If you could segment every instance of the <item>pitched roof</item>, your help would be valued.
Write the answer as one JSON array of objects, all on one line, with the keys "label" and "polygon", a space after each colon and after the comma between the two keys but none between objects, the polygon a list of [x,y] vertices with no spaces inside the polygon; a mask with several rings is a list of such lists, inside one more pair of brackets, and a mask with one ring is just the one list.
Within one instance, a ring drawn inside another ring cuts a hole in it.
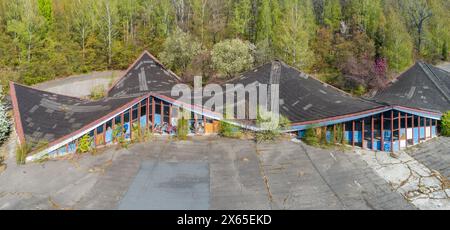
[{"label": "pitched roof", "polygon": [[[228,84],[241,84],[245,86],[256,84],[279,84],[280,113],[288,118],[291,122],[296,123],[318,120],[332,117],[352,114],[386,106],[371,101],[355,97],[336,88],[307,75],[292,67],[280,61],[273,61],[246,72],[235,78],[226,82]],[[235,97],[235,106],[248,98],[237,98],[237,94]],[[177,97],[170,96],[170,92],[162,94],[177,100]],[[203,96],[203,104],[210,98]],[[226,87],[222,84],[222,91],[226,93]],[[226,95],[223,95],[223,101],[226,102]],[[237,109],[235,107],[235,114]]]},{"label": "pitched roof", "polygon": [[97,120],[132,101],[135,97],[113,98],[107,98],[96,101],[90,101],[72,97],[60,95],[13,83],[11,85],[11,92],[13,92],[17,111],[15,111],[16,121],[19,117],[20,127],[19,135],[23,135],[22,137],[27,143],[36,144],[41,141],[52,142],[60,138],[79,130]]},{"label": "pitched roof", "polygon": [[395,105],[421,109],[431,111],[445,112],[450,110],[450,73],[423,62],[417,62],[416,64],[402,74],[385,89],[379,92],[374,96],[374,100],[391,105]]},{"label": "pitched roof", "polygon": [[161,92],[170,91],[174,85],[180,82],[180,79],[174,73],[167,69],[153,56],[149,52],[145,51],[128,69],[124,75],[118,79],[108,92],[108,97],[135,96],[150,92]]}]

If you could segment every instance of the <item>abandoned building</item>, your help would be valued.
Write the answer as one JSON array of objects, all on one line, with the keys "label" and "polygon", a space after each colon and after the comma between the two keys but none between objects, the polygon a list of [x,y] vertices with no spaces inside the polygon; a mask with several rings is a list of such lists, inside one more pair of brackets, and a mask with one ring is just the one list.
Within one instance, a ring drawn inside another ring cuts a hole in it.
[{"label": "abandoned building", "polygon": [[[247,85],[252,84],[279,84],[279,112],[290,120],[290,126],[283,131],[297,134],[300,139],[309,127],[325,127],[327,140],[336,143],[336,132],[340,132],[348,145],[383,151],[397,151],[437,136],[441,115],[450,109],[450,73],[421,62],[417,63],[407,71],[402,74],[385,89],[377,93],[371,98],[361,98],[355,97],[303,73],[279,61],[273,61],[242,74],[226,83]],[[113,85],[109,90],[105,98],[95,101],[61,95],[43,91],[11,82],[10,87],[16,130],[20,143],[28,143],[33,146],[32,153],[27,157],[27,161],[33,161],[44,156],[57,157],[76,152],[81,138],[88,135],[92,140],[93,147],[115,144],[117,135],[128,140],[133,138],[134,129],[169,135],[176,132],[177,120],[181,110],[188,110],[193,116],[188,122],[190,133],[200,135],[218,132],[218,121],[224,119],[215,111],[208,110],[194,102],[187,104],[170,94],[172,87],[181,82],[180,78],[166,68],[148,52],[144,52]],[[238,126],[259,132],[254,120],[243,120],[229,121]],[[38,146],[41,142],[46,142],[44,148]],[[200,101],[205,102],[207,96]],[[114,131],[121,127],[120,132]]]}]

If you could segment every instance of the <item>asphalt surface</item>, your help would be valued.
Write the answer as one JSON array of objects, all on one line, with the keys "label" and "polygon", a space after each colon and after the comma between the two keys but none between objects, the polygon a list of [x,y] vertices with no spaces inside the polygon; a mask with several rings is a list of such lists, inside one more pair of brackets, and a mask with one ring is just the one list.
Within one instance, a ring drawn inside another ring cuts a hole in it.
[{"label": "asphalt surface", "polygon": [[178,141],[159,138],[145,143],[135,144],[126,149],[117,149],[113,147],[100,151],[95,156],[85,155],[78,159],[51,161],[17,167],[11,162],[6,171],[0,175],[0,209],[242,209],[409,209],[415,208],[396,192],[365,163],[358,155],[333,149],[318,149],[288,140],[256,145],[252,140],[239,140],[210,137],[197,137],[187,141]]}]

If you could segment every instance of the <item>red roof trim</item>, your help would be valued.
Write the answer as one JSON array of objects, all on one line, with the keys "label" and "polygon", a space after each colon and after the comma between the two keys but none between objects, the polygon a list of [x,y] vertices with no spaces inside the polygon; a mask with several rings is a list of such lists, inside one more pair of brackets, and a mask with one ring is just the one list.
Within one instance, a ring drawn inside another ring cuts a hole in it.
[{"label": "red roof trim", "polygon": [[9,82],[10,86],[10,94],[12,103],[13,111],[13,115],[16,131],[19,138],[19,142],[22,144],[25,143],[25,138],[19,109],[18,105],[17,96],[16,98],[15,83],[11,81]]}]

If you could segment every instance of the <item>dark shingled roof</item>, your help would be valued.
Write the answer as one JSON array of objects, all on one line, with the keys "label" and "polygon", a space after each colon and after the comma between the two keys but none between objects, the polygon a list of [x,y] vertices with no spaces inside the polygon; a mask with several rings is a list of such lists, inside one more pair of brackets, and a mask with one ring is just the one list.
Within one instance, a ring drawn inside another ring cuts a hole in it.
[{"label": "dark shingled roof", "polygon": [[178,83],[179,81],[178,77],[173,73],[165,68],[157,59],[147,52],[144,52],[141,56],[127,71],[124,76],[117,81],[113,87],[109,90],[108,95],[109,97],[134,96],[149,92],[161,92],[170,91],[174,85]]},{"label": "dark shingled roof", "polygon": [[356,98],[336,88],[322,82],[301,72],[294,68],[287,65],[280,61],[273,61],[253,70],[245,73],[231,82],[235,83],[250,84],[256,81],[267,85],[271,81],[274,83],[279,82],[280,98],[280,113],[288,118],[292,122],[302,122],[355,113],[377,108],[382,107],[380,104],[374,103],[360,98]]},{"label": "dark shingled roof", "polygon": [[[238,77],[226,82],[228,84],[242,84],[245,86],[252,84],[260,84],[279,83],[280,113],[285,116],[293,123],[311,121],[338,116],[352,114],[378,108],[384,107],[383,105],[363,99],[354,97],[336,88],[326,84],[297,70],[280,61],[273,61],[242,74]],[[169,91],[162,94],[176,100],[176,97],[171,97]],[[242,101],[244,98],[235,98],[235,101]],[[210,98],[203,97],[203,103]],[[224,93],[226,86],[222,86]],[[223,99],[225,103],[225,95]]]},{"label": "dark shingled roof", "polygon": [[450,73],[443,70],[422,62],[417,62],[415,65],[402,74],[385,89],[379,92],[374,96],[374,100],[391,105],[395,105],[432,111],[443,112],[450,110]]},{"label": "dark shingled roof", "polygon": [[13,84],[17,100],[19,112],[20,119],[22,124],[24,136],[27,143],[35,144],[42,141],[48,141],[49,143],[74,132],[119,108],[124,105],[133,100],[133,98],[108,98],[97,101],[89,101],[76,98],[51,93],[24,86],[17,84]]}]

